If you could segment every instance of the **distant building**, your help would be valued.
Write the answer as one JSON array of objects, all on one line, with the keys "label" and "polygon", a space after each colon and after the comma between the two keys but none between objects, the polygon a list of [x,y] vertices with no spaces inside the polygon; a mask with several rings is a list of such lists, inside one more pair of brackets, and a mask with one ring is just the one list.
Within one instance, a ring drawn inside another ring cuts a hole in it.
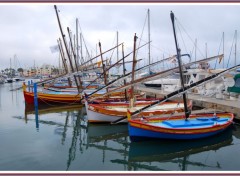
[{"label": "distant building", "polygon": [[23,74],[25,77],[40,76],[49,76],[55,74],[59,74],[55,72],[58,72],[59,69],[51,65],[47,64],[44,64],[40,67],[38,67],[26,69],[23,70]]}]

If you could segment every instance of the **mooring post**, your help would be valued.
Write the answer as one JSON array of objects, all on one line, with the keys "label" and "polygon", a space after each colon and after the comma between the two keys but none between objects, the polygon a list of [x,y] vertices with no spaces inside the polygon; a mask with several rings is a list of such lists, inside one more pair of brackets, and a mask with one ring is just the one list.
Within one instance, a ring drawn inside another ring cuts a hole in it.
[{"label": "mooring post", "polygon": [[30,81],[28,81],[28,90],[30,93]]},{"label": "mooring post", "polygon": [[34,83],[34,106],[37,107],[38,107],[38,103],[37,90],[37,83]]},{"label": "mooring post", "polygon": [[38,114],[38,103],[37,88],[37,83],[34,83],[34,101],[35,113],[35,117],[36,125],[37,131],[39,129]]},{"label": "mooring post", "polygon": [[35,106],[35,116],[36,128],[38,132],[39,130],[39,126],[38,113],[38,107]]}]

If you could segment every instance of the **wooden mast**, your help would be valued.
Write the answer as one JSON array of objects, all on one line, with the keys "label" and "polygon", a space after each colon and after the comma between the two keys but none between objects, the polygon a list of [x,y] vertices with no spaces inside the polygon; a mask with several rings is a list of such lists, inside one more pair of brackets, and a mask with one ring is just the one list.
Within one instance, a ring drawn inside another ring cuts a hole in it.
[{"label": "wooden mast", "polygon": [[[67,27],[68,35],[69,33],[70,45],[73,53],[76,69],[77,73],[79,73],[77,60],[75,51],[74,50],[74,49],[71,37],[69,27]],[[80,77],[80,75],[78,75],[78,79],[80,86],[81,90],[82,88],[82,83]]]},{"label": "wooden mast", "polygon": [[[73,73],[74,71],[74,70],[71,59],[70,53],[68,49],[66,39],[64,34],[62,28],[60,21],[60,19],[58,13],[57,7],[58,6],[54,5],[55,10],[59,26],[60,30],[63,40],[67,54],[67,55],[69,59],[70,65]],[[75,81],[79,94],[80,92],[77,80],[75,74],[74,77]]]},{"label": "wooden mast", "polygon": [[[57,40],[60,52],[62,59],[63,64],[66,74],[68,73],[68,69],[67,65],[66,60],[63,49],[61,40],[59,37],[59,40]],[[68,83],[71,88],[72,85],[71,80],[68,76]]]},{"label": "wooden mast", "polygon": [[[148,47],[149,51],[148,55],[149,59],[149,66],[151,61],[150,62],[151,58],[150,51],[150,11],[148,8],[148,40],[149,44]],[[150,66],[149,68],[149,75],[150,73]]]},{"label": "wooden mast", "polygon": [[[136,59],[136,45],[137,37],[135,32],[134,39],[133,53],[133,57],[132,72],[132,82],[131,80],[132,84],[134,81],[135,73]],[[131,91],[130,98],[131,102],[133,101],[132,105],[131,103],[130,105],[130,107],[134,106],[134,100],[133,102],[134,94],[134,86],[131,86]]]},{"label": "wooden mast", "polygon": [[[124,44],[122,44],[122,51],[123,65],[123,76],[127,75],[126,74],[125,62],[124,55]],[[127,92],[126,88],[124,92],[125,94],[125,101],[127,101]],[[126,85],[126,79],[124,79],[124,85]]]},{"label": "wooden mast", "polygon": [[[99,47],[101,59],[102,64],[102,68],[104,76],[104,84],[107,85],[107,76],[104,62],[103,57],[101,46],[101,44],[99,41]],[[107,91],[108,93],[108,88],[106,89]]]},{"label": "wooden mast", "polygon": [[80,51],[81,55],[80,58],[81,58],[80,60],[81,66],[84,62],[83,54],[82,41],[82,33],[80,33]]},{"label": "wooden mast", "polygon": [[[171,11],[170,15],[172,23],[174,35],[175,44],[177,53],[177,58],[179,67],[180,77],[181,85],[183,90],[185,89],[184,86],[183,74],[182,69],[181,55],[181,51],[179,47],[178,46],[176,35],[175,26],[175,22],[174,22],[175,20],[174,13]],[[184,110],[185,112],[185,117],[187,120],[190,114],[190,110],[189,112],[187,105],[187,100],[186,93],[183,93]]]},{"label": "wooden mast", "polygon": [[78,65],[79,65],[79,50],[78,37],[79,36],[78,31],[78,18],[76,18],[76,57]]}]

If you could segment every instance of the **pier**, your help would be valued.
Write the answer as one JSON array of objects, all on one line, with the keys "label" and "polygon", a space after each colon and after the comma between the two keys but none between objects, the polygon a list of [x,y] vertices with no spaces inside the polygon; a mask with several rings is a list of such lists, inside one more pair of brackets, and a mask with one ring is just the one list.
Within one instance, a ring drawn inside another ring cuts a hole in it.
[{"label": "pier", "polygon": [[[188,99],[192,100],[193,102],[193,106],[196,106],[204,108],[209,112],[214,110],[218,111],[229,112],[236,114],[235,115],[236,120],[240,120],[240,101],[238,100],[223,99],[219,99],[212,97],[207,97],[207,96],[190,93],[188,93]],[[146,86],[136,86],[135,89],[138,90],[145,92],[149,96],[160,97],[168,94],[169,92],[164,91],[159,89],[144,87]],[[180,100],[181,96],[179,96],[179,98]],[[174,98],[177,99],[179,99],[178,98]]]}]

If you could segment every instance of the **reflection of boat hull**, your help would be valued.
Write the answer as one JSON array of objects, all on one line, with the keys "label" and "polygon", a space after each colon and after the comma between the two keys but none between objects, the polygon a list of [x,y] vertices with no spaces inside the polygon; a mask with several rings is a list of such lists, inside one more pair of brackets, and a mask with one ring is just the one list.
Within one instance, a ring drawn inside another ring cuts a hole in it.
[{"label": "reflection of boat hull", "polygon": [[[71,111],[78,110],[82,109],[82,105],[81,104],[67,105],[50,106],[46,104],[42,104],[38,106],[38,114],[45,114],[50,113],[54,112],[52,113],[67,111]],[[35,108],[33,104],[26,104],[25,107],[25,114],[35,114]]]},{"label": "reflection of boat hull", "polygon": [[154,138],[177,139],[195,139],[202,138],[214,135],[219,133],[223,131],[231,125],[233,120],[234,115],[230,113],[218,113],[217,117],[213,117],[213,114],[194,115],[190,116],[188,120],[182,119],[184,117],[180,116],[171,117],[171,119],[167,118],[158,118],[138,119],[133,119],[129,120],[129,135],[132,141],[137,140],[140,138]]},{"label": "reflection of boat hull", "polygon": [[122,136],[123,137],[127,137],[128,133],[128,128],[126,124],[111,125],[105,124],[88,124],[88,143],[97,142],[104,140],[115,139],[116,139]]},{"label": "reflection of boat hull", "polygon": [[231,145],[232,139],[232,129],[230,128],[228,129],[222,133],[214,136],[214,138],[209,137],[207,138],[200,139],[188,141],[170,140],[155,140],[140,142],[131,142],[130,144],[129,155],[129,161],[134,162],[132,161],[136,162],[143,161],[141,162],[159,161],[169,159],[173,159],[177,157],[187,156],[188,155],[203,152],[203,151],[216,150],[224,146]]}]

